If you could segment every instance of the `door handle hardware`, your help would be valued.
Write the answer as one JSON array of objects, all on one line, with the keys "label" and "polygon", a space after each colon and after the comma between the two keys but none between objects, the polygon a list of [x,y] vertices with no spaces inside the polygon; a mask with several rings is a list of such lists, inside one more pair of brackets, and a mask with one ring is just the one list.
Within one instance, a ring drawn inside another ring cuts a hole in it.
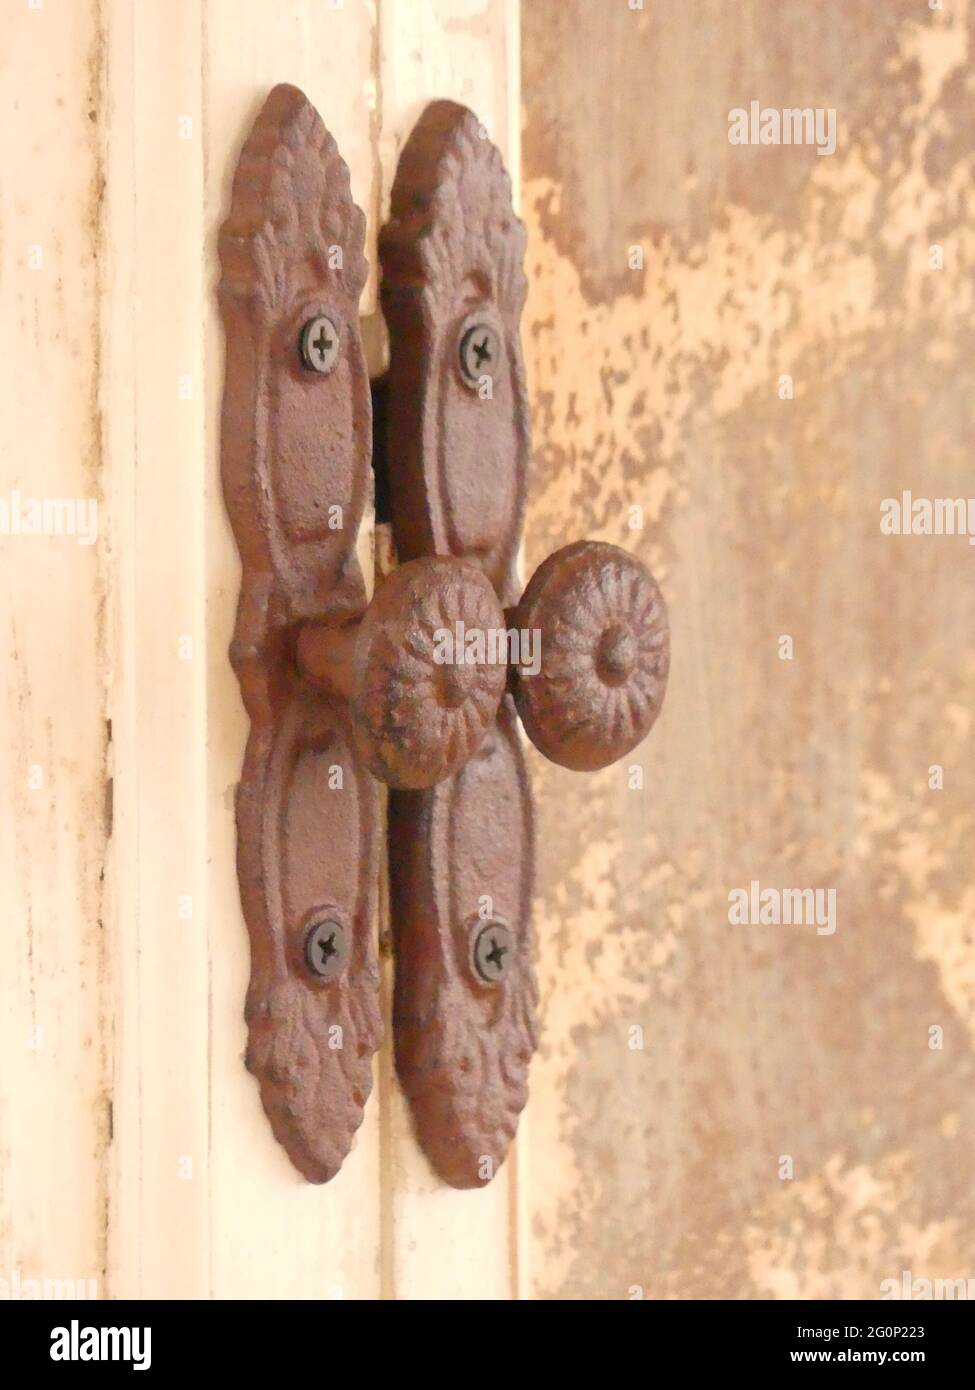
[{"label": "door handle hardware", "polygon": [[[660,708],[670,663],[667,613],[656,582],[641,563],[614,545],[577,541],[543,561],[519,600],[516,567],[527,489],[531,429],[518,327],[527,284],[522,270],[526,231],[516,216],[502,159],[469,110],[445,100],[428,106],[403,150],[392,190],[391,219],[381,234],[382,304],[391,336],[388,393],[389,480],[394,537],[405,575],[425,557],[465,566],[466,600],[438,606],[400,605],[383,638],[379,690],[371,682],[374,728],[391,733],[380,772],[393,786],[389,804],[390,892],[395,945],[394,1034],[397,1072],[412,1107],[418,1138],[436,1171],[454,1187],[480,1186],[491,1180],[506,1154],[527,1096],[527,1068],[536,1044],[537,986],[533,975],[530,914],[533,867],[533,807],[515,714],[541,753],[569,768],[592,771],[625,755],[647,734]],[[447,629],[452,611],[475,606],[471,567],[491,583],[475,594],[482,626],[541,635],[540,669],[531,675],[522,650],[502,682],[486,665],[443,676],[432,654],[433,633]],[[448,771],[434,786],[411,776],[417,749],[395,738],[399,724],[419,721],[416,705],[426,701],[431,730],[425,771]],[[453,752],[437,746],[453,736]]]},{"label": "door handle hardware", "polygon": [[503,620],[491,583],[476,566],[452,557],[425,557],[405,564],[384,579],[361,620],[340,629],[307,626],[298,641],[298,663],[306,680],[349,701],[355,747],[361,761],[377,779],[396,787],[431,787],[467,762],[492,724],[505,687],[506,671],[502,665],[431,666],[428,659],[430,631],[440,628],[453,631],[457,624],[501,624]]},{"label": "door handle hardware", "polygon": [[[412,1104],[419,1140],[441,1176],[459,1188],[485,1184],[503,1160],[527,1096],[527,1068],[536,1044],[537,991],[531,963],[532,802],[516,716],[540,751],[571,769],[594,769],[624,755],[649,731],[664,695],[669,651],[666,611],[655,582],[641,564],[613,545],[579,541],[548,557],[519,598],[516,564],[527,488],[529,423],[518,327],[524,294],[524,236],[500,157],[466,109],[443,101],[428,108],[403,151],[380,249],[391,353],[388,395],[392,519],[400,563],[368,603],[355,540],[370,493],[371,399],[358,326],[358,302],[366,275],[363,216],[352,200],[348,170],[314,108],[296,87],[274,87],[242,150],[219,243],[226,360],[220,449],[224,493],[243,566],[232,658],[251,726],[237,797],[238,877],[251,944],[247,1059],[277,1139],[310,1182],[334,1177],[352,1143],[371,1088],[372,1058],[382,1039],[373,930],[378,874],[378,780],[389,784],[390,887],[396,955],[394,1026],[398,1076]],[[440,661],[434,649],[442,633],[494,635],[494,654]],[[541,640],[539,667],[515,637]]]},{"label": "door handle hardware", "polygon": [[[361,621],[339,628],[307,624],[298,636],[297,661],[306,680],[350,704],[356,753],[376,778],[395,788],[430,788],[460,769],[476,751],[495,722],[506,689],[510,689],[529,738],[550,760],[575,770],[597,770],[621,758],[646,735],[659,709],[666,672],[667,625],[661,595],[647,569],[616,546],[580,541],[553,554],[537,571],[518,605],[503,611],[489,580],[478,567],[456,557],[427,557],[409,561],[384,581]],[[457,633],[470,639],[485,634],[488,660],[456,659]],[[434,635],[442,634],[441,652],[453,657],[438,664]],[[539,658],[517,656],[520,638]]]}]

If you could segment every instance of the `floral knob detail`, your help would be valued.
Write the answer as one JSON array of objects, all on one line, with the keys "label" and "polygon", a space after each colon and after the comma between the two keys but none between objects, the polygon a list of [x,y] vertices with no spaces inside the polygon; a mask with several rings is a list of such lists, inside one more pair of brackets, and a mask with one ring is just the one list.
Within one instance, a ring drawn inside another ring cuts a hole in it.
[{"label": "floral knob detail", "polygon": [[621,549],[610,544],[582,541],[562,548],[545,560],[534,574],[512,618],[515,626],[540,633],[540,664],[535,674],[516,666],[514,692],[518,710],[532,743],[550,760],[576,771],[597,770],[624,756],[644,738],[655,721],[663,699],[669,667],[669,626],[665,605],[657,583],[645,566]]},{"label": "floral knob detail", "polygon": [[504,633],[504,615],[491,583],[475,565],[449,556],[412,560],[394,571],[382,584],[366,612],[355,646],[351,700],[355,743],[358,752],[375,777],[394,787],[419,789],[436,785],[464,765],[478,748],[495,719],[507,680],[506,645],[498,638]]}]

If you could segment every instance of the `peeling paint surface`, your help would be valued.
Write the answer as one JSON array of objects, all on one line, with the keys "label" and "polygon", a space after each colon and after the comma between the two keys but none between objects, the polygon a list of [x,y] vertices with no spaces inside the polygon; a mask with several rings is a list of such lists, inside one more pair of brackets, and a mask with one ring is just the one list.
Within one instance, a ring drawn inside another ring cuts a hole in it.
[{"label": "peeling paint surface", "polygon": [[[702,3],[677,9],[542,0],[523,9],[524,184],[530,290],[524,336],[534,403],[535,468],[526,527],[526,573],[565,541],[586,536],[627,546],[655,570],[670,608],[674,650],[667,702],[649,741],[624,764],[583,780],[531,756],[539,808],[537,925],[543,1032],[520,1155],[523,1293],[530,1297],[880,1297],[884,1278],[974,1276],[975,1197],[969,1167],[975,1116],[975,908],[972,710],[975,555],[963,536],[883,536],[879,503],[889,496],[963,497],[972,492],[974,6],[955,0],[940,13],[902,0],[878,7]],[[756,97],[767,107],[835,107],[838,150],[728,144],[728,112]],[[728,892],[750,884],[836,888],[838,928],[728,924]],[[644,790],[628,786],[631,762],[643,765]],[[933,764],[944,768],[943,790],[928,786]],[[793,659],[779,659],[781,636],[792,637]]]}]

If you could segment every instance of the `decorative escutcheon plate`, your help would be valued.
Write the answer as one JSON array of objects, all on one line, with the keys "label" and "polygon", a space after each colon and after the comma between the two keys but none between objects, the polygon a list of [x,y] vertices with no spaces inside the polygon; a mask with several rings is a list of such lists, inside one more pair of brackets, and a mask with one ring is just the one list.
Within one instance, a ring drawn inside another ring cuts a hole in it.
[{"label": "decorative escutcheon plate", "polygon": [[[510,182],[497,149],[483,137],[473,113],[445,100],[428,106],[402,152],[392,193],[391,219],[381,234],[382,304],[392,340],[388,388],[389,468],[394,535],[400,560],[432,555],[459,557],[480,567],[493,584],[502,609],[514,605],[520,592],[516,569],[527,486],[530,422],[518,330],[526,286],[522,267],[526,233],[513,211]],[[394,1032],[397,1073],[411,1104],[419,1140],[438,1174],[457,1188],[485,1185],[503,1162],[527,1096],[528,1065],[536,1044],[537,990],[532,966],[531,905],[533,868],[533,806],[511,697],[505,694],[493,726],[465,767],[429,790],[391,791],[389,820],[391,903],[396,954]]]},{"label": "decorative escutcheon plate", "polygon": [[355,753],[347,700],[303,681],[295,657],[303,627],[338,628],[362,618],[367,595],[354,544],[371,488],[371,396],[359,335],[358,304],[366,273],[363,215],[352,201],[348,170],[314,108],[298,89],[284,85],[273,88],[240,154],[228,217],[220,232],[220,302],[226,333],[226,371],[222,419],[223,489],[242,561],[241,593],[231,655],[252,726],[237,796],[238,876],[251,945],[247,1064],[256,1077],[273,1131],[298,1169],[313,1183],[333,1177],[351,1147],[371,1087],[372,1058],[382,1038],[374,942],[378,827],[377,788]]},{"label": "decorative escutcheon plate", "polygon": [[[497,606],[468,599],[464,611],[503,614],[477,622],[503,623],[507,692],[495,705],[489,670],[462,664],[449,678],[421,667],[432,633],[416,631],[383,649],[384,670],[395,674],[395,718],[405,719],[410,701],[400,687],[408,670],[427,692],[429,728],[448,730],[470,760],[458,768],[442,753],[435,763],[452,774],[428,790],[393,791],[390,802],[391,898],[397,962],[393,1020],[398,1075],[411,1102],[419,1139],[437,1172],[458,1188],[484,1185],[502,1164],[527,1096],[527,1069],[536,1044],[537,993],[532,964],[533,810],[515,712],[539,752],[577,772],[599,769],[627,754],[649,732],[663,701],[670,660],[667,611],[655,579],[638,560],[612,544],[583,540],[561,548],[539,567],[519,601],[516,567],[528,480],[529,418],[518,327],[526,288],[522,265],[526,240],[500,156],[470,111],[448,101],[428,107],[403,151],[393,189],[391,221],[381,236],[382,300],[392,339],[388,397],[390,491],[397,553],[414,564],[476,565],[494,588]],[[496,710],[484,734],[483,709]],[[397,785],[424,788],[433,778]],[[433,767],[435,747],[421,760]],[[388,697],[378,707],[388,720]]]}]

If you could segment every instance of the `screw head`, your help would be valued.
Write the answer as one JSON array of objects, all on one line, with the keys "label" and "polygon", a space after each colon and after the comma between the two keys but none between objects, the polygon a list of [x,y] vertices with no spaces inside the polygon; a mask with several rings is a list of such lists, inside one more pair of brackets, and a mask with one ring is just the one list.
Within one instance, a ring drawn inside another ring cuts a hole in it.
[{"label": "screw head", "polygon": [[348,939],[344,927],[333,919],[325,918],[312,923],[308,930],[305,943],[305,958],[309,969],[319,978],[325,981],[333,981],[344,971],[348,956]]},{"label": "screw head", "polygon": [[498,984],[508,973],[514,957],[514,936],[507,927],[498,921],[490,921],[483,924],[475,934],[471,953],[474,970],[481,982],[488,984]]},{"label": "screw head", "polygon": [[334,367],[338,357],[340,340],[339,332],[332,320],[328,316],[320,315],[307,321],[302,328],[299,343],[301,358],[305,367],[320,374],[328,374]]},{"label": "screw head", "polygon": [[501,347],[499,334],[491,324],[481,321],[472,324],[463,331],[460,339],[459,356],[461,374],[465,384],[474,389],[478,386],[481,377],[495,375],[500,364]]}]

